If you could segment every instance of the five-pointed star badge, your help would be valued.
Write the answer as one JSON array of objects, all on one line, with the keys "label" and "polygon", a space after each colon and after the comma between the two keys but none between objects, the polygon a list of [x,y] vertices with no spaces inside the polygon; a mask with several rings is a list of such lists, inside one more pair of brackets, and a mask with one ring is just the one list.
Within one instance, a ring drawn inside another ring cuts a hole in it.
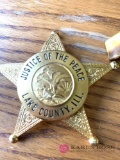
[{"label": "five-pointed star badge", "polygon": [[[85,111],[84,106],[82,106],[77,113],[73,115],[69,118],[62,120],[64,122],[75,129],[89,139],[89,142],[92,144],[96,144],[98,143],[98,139],[95,137],[94,137],[89,124],[87,116]],[[15,128],[13,133],[10,137],[9,139],[11,142],[15,142],[17,141],[19,136],[20,136],[28,130],[33,127],[37,124],[44,120],[42,119],[41,119],[31,114],[24,105],[22,105],[20,110]],[[82,64],[86,70],[89,82],[89,87],[93,84],[103,76],[107,73],[113,69],[117,69],[118,67],[116,62],[112,62],[109,64],[100,64],[88,63],[84,63]],[[7,78],[17,86],[17,81],[19,73],[24,63],[11,63],[9,64],[1,64],[0,67],[0,72]],[[52,32],[48,40],[46,41],[41,50],[42,52],[51,50],[54,51],[65,51],[64,47],[58,35],[54,32]]]}]

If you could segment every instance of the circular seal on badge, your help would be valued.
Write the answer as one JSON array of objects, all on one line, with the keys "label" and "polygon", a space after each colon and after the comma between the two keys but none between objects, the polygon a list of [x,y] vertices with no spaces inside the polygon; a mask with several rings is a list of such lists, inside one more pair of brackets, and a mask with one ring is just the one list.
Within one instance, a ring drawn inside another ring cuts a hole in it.
[{"label": "circular seal on badge", "polygon": [[73,76],[69,70],[63,65],[62,65],[59,63],[50,63],[41,67],[35,72],[32,83],[32,87],[34,94],[38,100],[42,102],[44,104],[50,106],[55,106],[60,105],[64,103],[69,99],[73,92],[74,88],[74,80]]},{"label": "circular seal on badge", "polygon": [[26,106],[26,107],[33,115],[42,119],[51,120],[59,120],[70,116],[77,112],[82,106],[85,101],[86,98],[88,93],[88,78],[85,70],[81,63],[75,58],[69,54],[65,52],[59,51],[44,51],[46,52],[41,52],[33,56],[29,59],[26,61],[21,70],[18,79],[17,88],[19,97],[21,101],[22,105]]}]

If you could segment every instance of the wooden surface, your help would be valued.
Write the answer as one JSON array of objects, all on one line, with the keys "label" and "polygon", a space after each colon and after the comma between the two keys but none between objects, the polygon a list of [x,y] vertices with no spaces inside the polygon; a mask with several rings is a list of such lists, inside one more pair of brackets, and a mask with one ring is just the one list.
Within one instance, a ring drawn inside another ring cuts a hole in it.
[{"label": "wooden surface", "polygon": [[[83,62],[109,63],[104,43],[108,38],[120,31],[120,1],[116,0],[111,0],[107,1],[103,0],[73,0],[69,1],[65,0],[31,0],[27,1],[23,0],[0,0],[0,64],[14,62],[12,63],[25,61],[34,54],[38,52],[49,35],[51,31],[55,30],[59,32],[62,41],[65,46],[66,51],[73,55]],[[15,86],[0,74],[0,160],[39,160],[61,160],[65,159],[72,160],[92,160],[90,159],[99,160],[118,160],[120,156],[120,113],[120,69],[116,71],[112,71],[92,86],[89,91],[89,95],[85,103],[85,107],[93,132],[100,139],[102,149],[81,149],[77,150],[73,149],[64,154],[60,153],[59,148],[59,144],[67,144],[70,146],[75,145],[80,147],[85,146],[90,147],[86,138],[85,138],[76,131],[60,121],[52,123],[51,122],[39,124],[31,130],[20,137],[20,142],[13,144],[9,143],[8,140],[9,135],[13,132],[16,121],[20,108],[20,102],[18,98]],[[107,145],[112,146],[113,150],[105,149]]]}]

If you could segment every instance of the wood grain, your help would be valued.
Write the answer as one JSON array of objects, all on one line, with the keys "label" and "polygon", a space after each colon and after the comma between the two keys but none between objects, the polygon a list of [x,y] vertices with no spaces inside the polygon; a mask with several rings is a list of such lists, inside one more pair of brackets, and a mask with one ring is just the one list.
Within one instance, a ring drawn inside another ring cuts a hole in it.
[{"label": "wood grain", "polygon": [[[116,0],[111,0],[107,1],[103,0],[73,0],[69,1],[63,0],[59,1],[55,0],[31,0],[27,1],[23,0],[0,0],[0,64],[13,62],[24,62],[31,56],[39,51],[52,30],[57,31],[60,35],[62,41],[65,46],[66,51],[73,55],[81,61],[84,62],[98,62],[109,63],[104,43],[108,38],[120,31],[120,1]],[[9,135],[13,132],[16,121],[20,108],[20,102],[18,98],[15,86],[0,74],[0,160],[10,160],[14,159],[19,160],[63,160],[92,160],[90,159],[99,160],[105,159],[106,160],[118,160],[120,156],[120,109],[119,111],[120,103],[120,70],[110,72],[93,86],[90,88],[89,95],[85,103],[85,107],[93,132],[100,139],[102,149],[81,149],[77,150],[71,149],[65,154],[60,153],[59,148],[59,144],[67,144],[71,147],[73,145],[80,146],[89,146],[86,138],[85,138],[76,131],[60,121],[52,123],[51,122],[38,124],[37,126],[23,135],[18,143],[14,144],[9,143],[8,140]],[[112,146],[112,150],[108,149],[104,149],[107,145]]]}]

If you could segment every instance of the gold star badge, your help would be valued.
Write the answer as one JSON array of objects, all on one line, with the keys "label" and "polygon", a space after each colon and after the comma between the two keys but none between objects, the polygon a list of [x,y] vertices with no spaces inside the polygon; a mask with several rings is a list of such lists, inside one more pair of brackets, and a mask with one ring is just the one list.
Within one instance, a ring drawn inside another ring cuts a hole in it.
[{"label": "gold star badge", "polygon": [[97,144],[98,140],[92,133],[85,111],[84,107],[84,103],[86,99],[88,92],[89,87],[107,73],[113,69],[117,69],[118,65],[115,61],[108,64],[81,63],[74,57],[70,54],[66,53],[63,45],[60,40],[59,36],[54,32],[52,32],[50,37],[45,43],[42,48],[40,52],[34,55],[24,63],[20,63],[4,64],[0,65],[0,72],[7,78],[17,86],[18,95],[22,104],[17,121],[13,134],[8,138],[12,142],[17,142],[18,137],[34,126],[42,121],[46,121],[61,120],[69,125],[75,129],[89,139],[90,144]]}]

